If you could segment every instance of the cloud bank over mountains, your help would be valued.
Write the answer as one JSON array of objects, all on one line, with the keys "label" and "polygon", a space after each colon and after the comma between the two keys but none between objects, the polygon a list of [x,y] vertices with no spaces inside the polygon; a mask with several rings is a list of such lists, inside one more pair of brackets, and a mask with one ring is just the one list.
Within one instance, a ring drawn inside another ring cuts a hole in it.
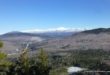
[{"label": "cloud bank over mountains", "polygon": [[24,30],[21,32],[28,32],[35,33],[33,32],[38,33],[51,32],[58,32],[56,31],[61,32],[77,32],[85,30],[86,30],[88,29],[78,28],[71,28],[61,27],[57,27],[59,28],[54,28],[42,29],[36,29]]}]

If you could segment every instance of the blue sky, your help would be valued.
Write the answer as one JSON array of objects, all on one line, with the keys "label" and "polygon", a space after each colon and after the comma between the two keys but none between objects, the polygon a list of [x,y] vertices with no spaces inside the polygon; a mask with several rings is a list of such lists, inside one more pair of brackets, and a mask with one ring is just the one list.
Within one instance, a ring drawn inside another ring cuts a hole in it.
[{"label": "blue sky", "polygon": [[106,27],[104,28],[110,27],[110,0],[0,0],[0,27],[1,25],[0,33],[3,33],[11,31],[19,31],[26,30],[41,29],[56,28],[60,27],[75,28],[93,28]]}]

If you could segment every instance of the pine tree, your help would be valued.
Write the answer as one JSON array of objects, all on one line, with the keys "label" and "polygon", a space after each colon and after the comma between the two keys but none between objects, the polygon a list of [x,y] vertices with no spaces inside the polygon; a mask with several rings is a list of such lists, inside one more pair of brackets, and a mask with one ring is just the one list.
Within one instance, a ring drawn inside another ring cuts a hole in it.
[{"label": "pine tree", "polygon": [[21,63],[20,67],[25,70],[25,74],[28,75],[29,71],[29,63],[28,50],[29,49],[25,48],[20,55],[19,59],[20,65]]},{"label": "pine tree", "polygon": [[48,67],[48,57],[46,53],[43,49],[42,47],[40,50],[40,52],[38,56],[38,60],[40,64],[46,67],[47,65]]},{"label": "pine tree", "polygon": [[47,53],[43,50],[43,47],[42,49],[41,47],[40,52],[38,56],[38,62],[37,60],[38,64],[38,68],[40,72],[40,75],[48,75],[49,73],[49,68],[50,68],[48,64],[49,64],[48,57]]},{"label": "pine tree", "polygon": [[[4,53],[0,51],[0,70],[4,71],[8,71],[6,70],[8,69],[11,64],[12,66],[12,63],[11,62],[7,60],[7,54]],[[0,41],[0,48],[4,47],[3,46],[3,42]]]},{"label": "pine tree", "polygon": [[[4,53],[0,51],[0,64],[2,64],[3,60],[4,59],[8,56]],[[0,41],[0,48],[4,47],[3,46],[3,42]]]},{"label": "pine tree", "polygon": [[1,40],[0,42],[0,48],[4,47],[3,46],[3,42]]}]

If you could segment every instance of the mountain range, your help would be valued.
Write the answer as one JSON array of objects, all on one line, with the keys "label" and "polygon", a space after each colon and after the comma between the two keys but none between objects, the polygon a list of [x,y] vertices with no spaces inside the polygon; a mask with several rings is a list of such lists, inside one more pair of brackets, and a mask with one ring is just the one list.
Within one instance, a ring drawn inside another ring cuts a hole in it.
[{"label": "mountain range", "polygon": [[0,39],[4,42],[4,46],[1,50],[7,53],[15,53],[19,50],[21,50],[25,47],[27,43],[31,44],[29,45],[30,51],[38,50],[39,48],[43,48],[48,51],[52,52],[61,51],[66,51],[77,50],[81,50],[98,49],[102,49],[108,51],[110,50],[110,28],[96,28],[98,29],[94,29],[82,31],[57,31],[49,32],[37,33],[33,32],[35,33],[29,32],[11,32],[1,35],[0,34]]},{"label": "mountain range", "polygon": [[43,43],[49,40],[56,39],[61,39],[65,37],[69,36],[77,32],[65,31],[55,31],[49,32],[51,31],[47,32],[42,32],[44,33],[38,32],[40,33],[36,32],[37,33],[33,32],[34,33],[30,32],[24,32],[12,31],[14,32],[10,32],[0,35],[0,39],[4,42],[4,48],[3,46],[2,50],[8,53],[12,53],[17,51],[15,50],[18,49],[20,50],[24,48],[25,47],[27,43],[31,43],[32,45],[35,44],[36,44],[36,46],[40,44],[43,45],[40,43]]}]

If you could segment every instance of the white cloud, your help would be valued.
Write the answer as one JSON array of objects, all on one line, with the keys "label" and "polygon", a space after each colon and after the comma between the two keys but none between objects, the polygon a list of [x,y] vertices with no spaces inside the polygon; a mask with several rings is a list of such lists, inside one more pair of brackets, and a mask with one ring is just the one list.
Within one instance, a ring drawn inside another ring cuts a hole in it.
[{"label": "white cloud", "polygon": [[57,27],[59,28],[55,28],[43,29],[36,29],[24,30],[21,32],[29,32],[34,33],[34,32],[38,33],[49,32],[59,31],[63,32],[61,31],[69,32],[78,31],[82,31],[86,29],[80,28],[71,28],[61,27]]}]

